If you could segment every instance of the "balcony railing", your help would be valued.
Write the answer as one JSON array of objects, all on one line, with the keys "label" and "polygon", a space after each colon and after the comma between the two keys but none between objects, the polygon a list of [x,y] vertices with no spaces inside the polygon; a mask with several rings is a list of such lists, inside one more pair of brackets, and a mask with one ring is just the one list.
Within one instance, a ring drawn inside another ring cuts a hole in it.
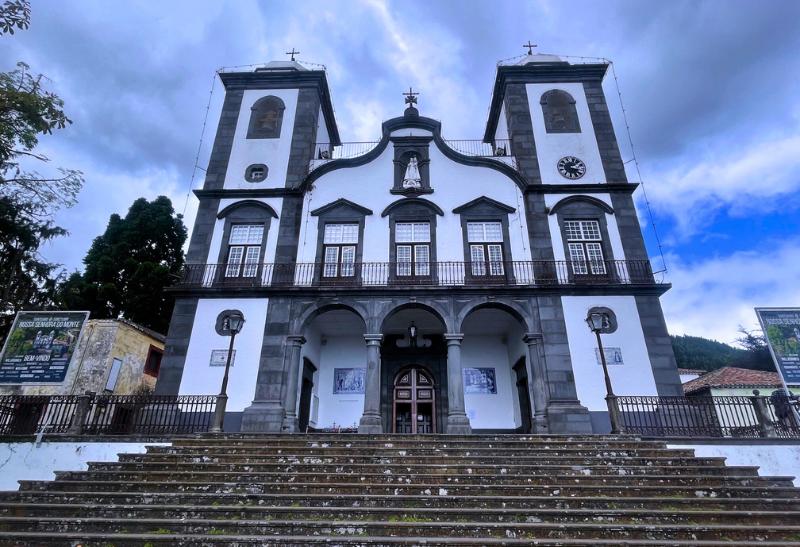
[{"label": "balcony railing", "polygon": [[479,263],[450,261],[433,263],[381,262],[348,263],[248,264],[187,264],[178,287],[241,288],[268,287],[345,287],[498,286],[559,286],[654,284],[650,263],[646,260],[629,261],[518,261]]},{"label": "balcony railing", "polygon": [[[345,142],[335,146],[330,143],[316,143],[313,157],[309,163],[309,172],[332,160],[356,158],[367,154],[378,145],[380,141],[364,141],[362,142]],[[486,143],[480,140],[453,140],[449,139],[444,142],[454,150],[466,156],[479,157],[491,157],[515,167],[515,160],[511,153],[510,140],[497,140],[493,143]]]}]

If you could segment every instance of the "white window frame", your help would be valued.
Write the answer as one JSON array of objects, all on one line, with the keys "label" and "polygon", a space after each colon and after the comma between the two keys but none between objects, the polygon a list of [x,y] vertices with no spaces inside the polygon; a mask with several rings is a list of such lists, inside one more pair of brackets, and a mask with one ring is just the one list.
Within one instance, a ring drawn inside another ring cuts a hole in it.
[{"label": "white window frame", "polygon": [[[425,277],[430,276],[431,268],[431,223],[427,221],[420,222],[404,221],[398,221],[394,223],[396,272],[396,277],[405,277],[418,276]],[[401,232],[408,226],[408,235],[403,234],[401,238]]]},{"label": "white window frame", "polygon": [[261,250],[265,233],[265,224],[232,224],[229,235],[227,259],[225,265],[225,278],[240,277],[245,277],[249,278],[256,277],[261,259]]},{"label": "white window frame", "polygon": [[472,276],[487,276],[498,277],[505,275],[505,254],[504,245],[505,241],[502,221],[497,220],[491,221],[467,221],[466,226]]},{"label": "white window frame", "polygon": [[573,275],[605,275],[607,271],[602,243],[602,232],[599,220],[564,220],[564,234]]},{"label": "white window frame", "polygon": [[323,229],[323,243],[322,256],[323,262],[322,277],[330,279],[354,277],[356,270],[355,266],[359,236],[359,224],[350,222],[326,223]]}]

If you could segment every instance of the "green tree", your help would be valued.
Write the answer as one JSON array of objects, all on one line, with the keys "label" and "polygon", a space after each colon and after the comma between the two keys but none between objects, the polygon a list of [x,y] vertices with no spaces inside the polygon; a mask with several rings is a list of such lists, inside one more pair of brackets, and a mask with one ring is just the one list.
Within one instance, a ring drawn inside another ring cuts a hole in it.
[{"label": "green tree", "polygon": [[174,283],[184,263],[182,248],[188,235],[180,214],[176,214],[169,198],[160,196],[151,202],[143,198],[135,200],[124,219],[116,214],[111,215],[106,231],[94,240],[84,260],[85,272],[72,274],[60,288],[61,303],[66,309],[90,310],[93,318],[125,318],[160,332],[166,332],[174,300],[164,290]]},{"label": "green tree", "polygon": [[27,29],[30,24],[30,6],[28,0],[7,0],[0,8],[0,34],[14,34],[15,28],[21,30]]}]

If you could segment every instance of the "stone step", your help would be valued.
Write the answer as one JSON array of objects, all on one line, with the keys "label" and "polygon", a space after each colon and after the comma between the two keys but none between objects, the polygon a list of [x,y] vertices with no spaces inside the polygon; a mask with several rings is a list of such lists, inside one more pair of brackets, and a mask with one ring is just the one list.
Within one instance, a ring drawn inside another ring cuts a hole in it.
[{"label": "stone step", "polygon": [[29,491],[0,492],[0,504],[86,504],[117,505],[134,504],[139,506],[158,505],[186,507],[196,505],[208,506],[225,505],[241,507],[256,506],[268,508],[288,505],[294,508],[315,508],[337,506],[364,508],[372,507],[394,509],[428,508],[433,509],[458,509],[471,508],[539,510],[600,509],[661,510],[712,510],[758,512],[762,510],[800,512],[800,498],[692,496],[688,497],[642,497],[630,496],[620,497],[582,496],[560,497],[556,496],[450,495],[445,496],[417,495],[380,495],[327,493],[321,494],[306,494],[288,493],[270,494],[183,492],[133,492]]},{"label": "stone step", "polygon": [[173,446],[207,446],[268,448],[307,447],[372,449],[389,448],[452,448],[456,449],[485,448],[548,449],[588,448],[593,450],[648,449],[667,449],[665,441],[616,440],[601,442],[587,440],[573,441],[535,441],[515,440],[477,441],[442,439],[410,439],[405,437],[383,440],[341,439],[308,439],[296,438],[279,439],[227,440],[209,437],[194,439],[174,439]]},{"label": "stone step", "polygon": [[[198,452],[187,452],[177,449],[172,449],[142,453],[123,453],[118,455],[120,462],[190,462],[249,463],[283,463],[289,461],[306,460],[315,462],[330,463],[344,462],[369,464],[390,461],[412,464],[424,464],[429,462],[475,464],[498,463],[497,455],[448,456],[440,454],[412,455],[404,451],[386,451],[379,454],[369,455],[351,451],[324,452],[317,455],[284,453],[278,454],[240,454],[216,453],[212,455]],[[721,467],[725,465],[725,457],[603,457],[595,456],[573,457],[550,455],[543,456],[527,454],[523,456],[508,457],[501,460],[513,464],[548,465],[564,464],[577,465],[608,465],[675,466],[700,465]]]},{"label": "stone step", "polygon": [[[390,468],[381,472],[328,474],[315,471],[305,472],[294,470],[275,472],[197,470],[123,470],[112,467],[112,470],[66,471],[55,471],[56,481],[96,481],[169,482],[184,484],[218,482],[246,482],[250,484],[266,484],[289,485],[296,481],[323,485],[337,483],[361,484],[366,482],[404,485],[418,483],[446,486],[453,484],[475,485],[485,483],[488,476],[479,474],[459,473],[457,469],[431,470],[423,475],[400,470],[395,474]],[[694,487],[745,486],[759,487],[792,485],[792,477],[775,477],[752,475],[731,475],[721,476],[699,475],[658,475],[654,473],[645,475],[619,474],[594,475],[589,472],[578,471],[565,474],[533,475],[503,474],[498,471],[489,481],[495,485],[546,485],[555,484],[640,486],[665,485]]]},{"label": "stone step", "polygon": [[227,463],[203,461],[199,458],[186,461],[162,461],[149,458],[136,461],[125,460],[121,463],[103,462],[88,462],[88,471],[141,471],[146,472],[166,470],[181,472],[192,471],[237,472],[304,473],[337,474],[390,473],[394,475],[412,473],[418,475],[449,473],[488,476],[502,475],[507,476],[596,475],[638,476],[649,475],[700,475],[712,477],[725,476],[757,476],[758,468],[754,466],[652,465],[617,465],[547,464],[537,465],[470,463],[453,462],[441,463],[404,463],[401,457],[374,463],[325,462],[320,458],[307,458],[270,463],[257,462]]},{"label": "stone step", "polygon": [[378,456],[389,453],[412,456],[439,455],[444,456],[481,456],[497,458],[510,458],[523,456],[572,457],[600,457],[609,458],[632,457],[693,458],[695,452],[690,449],[631,449],[623,450],[582,448],[572,449],[543,449],[475,448],[433,448],[427,449],[411,447],[399,447],[367,448],[363,449],[342,447],[338,448],[324,447],[310,447],[298,446],[282,448],[266,446],[260,447],[235,447],[196,445],[194,446],[158,446],[148,447],[147,453],[159,454],[187,452],[189,448],[194,453],[200,453],[208,455],[228,454],[267,455],[295,454],[300,455],[318,455],[358,453],[368,456]]},{"label": "stone step", "polygon": [[266,444],[280,442],[354,442],[358,443],[381,442],[393,442],[397,441],[421,443],[444,442],[456,442],[474,444],[493,442],[537,443],[580,442],[595,444],[622,442],[639,442],[645,444],[657,444],[664,445],[666,441],[659,439],[647,439],[634,435],[601,435],[589,434],[585,435],[533,434],[481,434],[461,435],[439,434],[374,434],[340,433],[290,434],[270,433],[235,433],[215,434],[206,433],[173,437],[175,442],[186,443],[208,440],[228,444],[240,441]]},{"label": "stone step", "polygon": [[21,490],[30,490],[100,492],[120,491],[133,492],[208,492],[231,493],[315,493],[332,495],[349,494],[369,494],[392,495],[406,494],[435,496],[440,495],[482,495],[557,496],[563,497],[592,495],[608,497],[619,496],[742,497],[791,498],[800,497],[800,490],[792,487],[778,486],[756,486],[726,485],[722,486],[650,484],[646,485],[622,484],[618,485],[567,483],[560,484],[556,482],[546,485],[430,483],[400,484],[382,484],[363,482],[339,482],[319,483],[295,481],[282,484],[233,481],[220,482],[136,481],[100,481],[87,479],[46,481],[24,480],[19,481]]},{"label": "stone step", "polygon": [[0,516],[18,516],[60,518],[104,518],[192,520],[240,520],[331,521],[446,522],[523,522],[576,523],[657,524],[667,522],[674,524],[739,524],[743,518],[758,526],[787,525],[800,526],[800,511],[763,511],[675,509],[611,509],[607,508],[575,509],[552,508],[531,510],[508,508],[473,508],[465,507],[445,509],[441,508],[352,507],[342,506],[318,507],[216,505],[210,506],[197,506],[122,504],[112,505],[85,503],[0,503]]},{"label": "stone step", "polygon": [[239,534],[270,536],[301,535],[305,536],[326,535],[335,541],[336,536],[433,537],[452,537],[454,530],[464,531],[468,528],[470,536],[535,540],[541,538],[588,539],[611,535],[618,539],[674,539],[689,540],[718,539],[721,535],[730,541],[758,542],[767,539],[790,541],[800,537],[800,526],[778,525],[769,526],[768,531],[749,525],[646,524],[513,522],[468,522],[464,521],[434,522],[417,519],[408,522],[376,521],[344,521],[340,522],[277,520],[233,520],[189,519],[178,521],[167,519],[94,518],[66,519],[47,517],[0,517],[0,532],[47,532],[144,533],[164,535],[175,534],[235,535]]},{"label": "stone step", "polygon": [[[186,547],[217,545],[234,545],[239,546],[252,545],[264,547],[264,536],[214,534],[213,536],[193,534],[132,534],[128,533],[110,534],[102,533],[70,532],[20,532],[12,533],[0,532],[0,545],[24,545],[49,546],[80,545],[86,547],[100,546],[131,547],[170,545],[180,545]],[[337,536],[334,541],[330,536],[273,536],[269,538],[269,545],[288,545],[295,546],[318,545],[388,547],[403,545],[434,547],[455,545],[464,546],[478,545],[483,546],[532,545],[528,538],[486,538],[466,537],[455,534],[451,537],[419,537]],[[649,539],[608,539],[603,537],[586,539],[560,539],[540,538],[535,541],[536,547],[587,547],[592,546],[623,547],[731,547],[731,542],[726,539],[705,540]],[[797,547],[797,541],[777,541],[767,540],[758,542],[758,547]]]}]

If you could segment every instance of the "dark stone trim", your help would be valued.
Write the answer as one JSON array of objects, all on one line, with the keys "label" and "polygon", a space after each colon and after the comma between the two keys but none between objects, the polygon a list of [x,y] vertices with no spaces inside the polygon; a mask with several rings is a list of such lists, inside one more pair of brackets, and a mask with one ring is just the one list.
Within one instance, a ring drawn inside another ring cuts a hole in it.
[{"label": "dark stone trim", "polygon": [[206,263],[208,260],[208,255],[210,251],[210,246],[217,220],[217,211],[219,207],[220,200],[216,198],[201,198],[200,200],[190,241],[186,256],[186,263]]},{"label": "dark stone trim", "polygon": [[[394,146],[394,173],[392,193],[397,194],[421,194],[433,192],[430,182],[430,168],[429,144],[433,140],[433,136],[408,136],[404,137],[389,137]],[[405,173],[411,156],[417,156],[421,188],[417,189],[412,188],[407,189],[402,186]]]},{"label": "dark stone trim", "polygon": [[[257,183],[261,183],[265,181],[268,177],[269,169],[267,165],[262,163],[258,163],[256,164],[252,164],[247,167],[245,171],[244,178],[246,182]],[[264,173],[264,177],[260,179],[255,179],[253,175],[257,169],[261,169]]]},{"label": "dark stone trim", "polygon": [[219,74],[222,83],[229,92],[234,90],[240,93],[246,89],[276,89],[313,88],[319,95],[321,99],[321,105],[331,143],[339,146],[341,143],[326,77],[325,71],[310,70],[287,72],[283,71],[231,72],[223,72]]},{"label": "dark stone trim", "polygon": [[627,178],[610,115],[602,87],[602,81],[584,81],[583,85],[587,103],[606,179],[623,182],[627,182]]},{"label": "dark stone trim", "polygon": [[433,135],[433,140],[437,147],[448,159],[464,165],[487,167],[506,175],[523,190],[527,184],[523,177],[514,168],[507,164],[490,158],[466,156],[452,149],[446,144],[441,136],[441,122],[429,118],[421,117],[396,117],[382,123],[382,137],[378,145],[367,153],[356,158],[338,159],[330,161],[316,168],[308,174],[300,187],[305,191],[318,179],[328,173],[338,169],[361,166],[373,161],[383,153],[390,142],[397,137],[390,138],[390,134],[394,131],[405,128],[415,128],[430,131]]},{"label": "dark stone trim", "polygon": [[218,189],[201,189],[192,191],[199,199],[208,198],[213,198],[217,199],[226,198],[253,198],[276,197],[281,197],[295,195],[302,195],[302,192],[296,189],[284,188],[279,188],[259,189],[255,188],[251,189]]},{"label": "dark stone trim", "polygon": [[427,200],[419,198],[412,197],[398,200],[392,203],[385,208],[381,214],[381,217],[386,217],[394,210],[399,207],[405,207],[410,205],[414,205],[426,208],[436,215],[444,216],[443,210],[436,204]]},{"label": "dark stone trim", "polygon": [[259,209],[263,209],[265,213],[274,218],[278,218],[278,216],[274,209],[269,205],[265,203],[253,200],[244,200],[232,204],[224,208],[217,214],[217,218],[220,219],[224,218],[238,209],[244,207],[251,207]]},{"label": "dark stone trim", "polygon": [[160,369],[154,392],[157,395],[177,395],[179,391],[199,299],[196,295],[187,297],[176,297],[170,322]]},{"label": "dark stone trim", "polygon": [[542,181],[539,164],[527,91],[525,85],[521,84],[509,85],[506,90],[505,103],[505,109],[509,138],[511,142],[511,154],[516,158],[518,167],[526,184],[520,188],[524,189],[530,185],[540,185]]},{"label": "dark stone trim", "polygon": [[225,95],[214,141],[206,172],[203,188],[207,190],[222,188],[228,170],[228,166],[243,97],[243,90],[228,90]]},{"label": "dark stone trim", "polygon": [[582,202],[592,206],[601,210],[608,214],[614,214],[613,208],[603,201],[592,196],[578,195],[576,196],[570,196],[562,199],[556,203],[556,204],[549,208],[549,215],[556,214],[559,210],[572,204],[580,203]]},{"label": "dark stone trim", "polygon": [[494,137],[504,97],[508,90],[508,86],[515,84],[540,83],[558,83],[596,81],[601,83],[609,64],[587,64],[571,65],[567,63],[553,63],[551,64],[536,64],[505,66],[498,67],[490,105],[490,110],[484,137],[484,142],[491,142]]},{"label": "dark stone trim", "polygon": [[516,211],[516,209],[500,202],[485,196],[481,196],[453,209],[452,213],[459,214],[469,211],[477,207],[490,208],[498,210],[507,213],[512,213]]},{"label": "dark stone trim", "polygon": [[324,215],[330,211],[340,208],[349,208],[359,213],[363,216],[364,215],[368,216],[373,214],[372,210],[362,206],[343,198],[340,198],[335,201],[320,207],[310,212],[310,216],[317,216]]},{"label": "dark stone trim", "polygon": [[302,88],[298,90],[297,103],[288,161],[285,188],[299,188],[308,171],[309,162],[314,156],[321,99],[316,90]]},{"label": "dark stone trim", "polygon": [[626,260],[647,260],[649,259],[634,203],[632,196],[618,193],[610,195],[613,208],[615,211],[615,217],[619,234]]},{"label": "dark stone trim", "polygon": [[638,183],[609,183],[605,184],[587,183],[569,183],[567,184],[540,184],[528,186],[524,191],[525,194],[532,193],[557,194],[560,193],[613,193],[632,194],[638,187]]},{"label": "dark stone trim", "polygon": [[680,396],[684,395],[671,342],[658,296],[652,295],[636,295],[635,299],[640,320],[658,394],[662,396]]}]

